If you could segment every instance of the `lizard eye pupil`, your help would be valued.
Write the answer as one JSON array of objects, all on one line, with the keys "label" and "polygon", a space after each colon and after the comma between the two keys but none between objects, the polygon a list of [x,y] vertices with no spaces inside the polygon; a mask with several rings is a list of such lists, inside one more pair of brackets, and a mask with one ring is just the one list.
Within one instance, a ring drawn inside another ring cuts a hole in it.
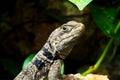
[{"label": "lizard eye pupil", "polygon": [[63,27],[63,30],[67,30],[67,28],[65,27]]},{"label": "lizard eye pupil", "polygon": [[63,31],[68,31],[68,29],[65,25],[63,28]]}]

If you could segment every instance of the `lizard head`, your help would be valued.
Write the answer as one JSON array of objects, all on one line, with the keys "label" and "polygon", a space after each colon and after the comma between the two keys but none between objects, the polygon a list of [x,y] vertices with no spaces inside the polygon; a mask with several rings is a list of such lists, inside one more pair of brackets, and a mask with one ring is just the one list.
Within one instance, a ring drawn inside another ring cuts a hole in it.
[{"label": "lizard head", "polygon": [[75,21],[71,21],[67,22],[67,23],[62,25],[53,31],[50,36],[48,40],[50,42],[53,49],[52,49],[55,56],[57,56],[63,59],[68,55],[76,43],[80,36],[83,32],[85,27],[84,26],[83,24]]}]

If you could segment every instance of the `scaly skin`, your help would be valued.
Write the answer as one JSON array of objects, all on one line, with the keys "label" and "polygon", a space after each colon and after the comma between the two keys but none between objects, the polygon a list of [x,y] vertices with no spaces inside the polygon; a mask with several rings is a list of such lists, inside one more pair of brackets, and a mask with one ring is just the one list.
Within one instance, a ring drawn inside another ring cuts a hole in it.
[{"label": "scaly skin", "polygon": [[67,22],[68,23],[62,25],[53,31],[49,37],[47,41],[43,47],[36,55],[32,60],[27,66],[27,67],[22,70],[16,77],[14,80],[62,80],[62,77],[60,73],[61,69],[62,60],[66,58],[66,57],[70,52],[76,43],[79,38],[81,34],[82,32],[83,34],[84,29],[84,25],[81,23],[74,21],[71,21]]}]

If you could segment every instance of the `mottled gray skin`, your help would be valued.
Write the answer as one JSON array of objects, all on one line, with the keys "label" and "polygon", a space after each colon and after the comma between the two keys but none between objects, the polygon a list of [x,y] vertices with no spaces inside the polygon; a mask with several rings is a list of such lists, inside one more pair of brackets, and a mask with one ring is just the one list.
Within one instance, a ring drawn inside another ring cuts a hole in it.
[{"label": "mottled gray skin", "polygon": [[74,21],[71,21],[67,22],[68,23],[62,25],[53,31],[49,37],[47,41],[43,47],[36,55],[33,59],[27,66],[27,67],[22,70],[14,80],[62,80],[62,77],[60,73],[61,69],[62,60],[66,58],[66,57],[70,52],[74,46],[81,34],[84,30],[84,25],[81,23]]}]

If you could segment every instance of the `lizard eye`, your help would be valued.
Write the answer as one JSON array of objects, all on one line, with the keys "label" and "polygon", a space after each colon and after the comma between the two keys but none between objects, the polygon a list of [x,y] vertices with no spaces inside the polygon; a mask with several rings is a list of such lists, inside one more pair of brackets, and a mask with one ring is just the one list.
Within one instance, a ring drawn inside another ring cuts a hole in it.
[{"label": "lizard eye", "polygon": [[71,30],[72,29],[68,26],[63,26],[62,28],[64,32],[67,32]]},{"label": "lizard eye", "polygon": [[67,29],[67,27],[65,25],[63,28],[63,31],[66,31]]}]

